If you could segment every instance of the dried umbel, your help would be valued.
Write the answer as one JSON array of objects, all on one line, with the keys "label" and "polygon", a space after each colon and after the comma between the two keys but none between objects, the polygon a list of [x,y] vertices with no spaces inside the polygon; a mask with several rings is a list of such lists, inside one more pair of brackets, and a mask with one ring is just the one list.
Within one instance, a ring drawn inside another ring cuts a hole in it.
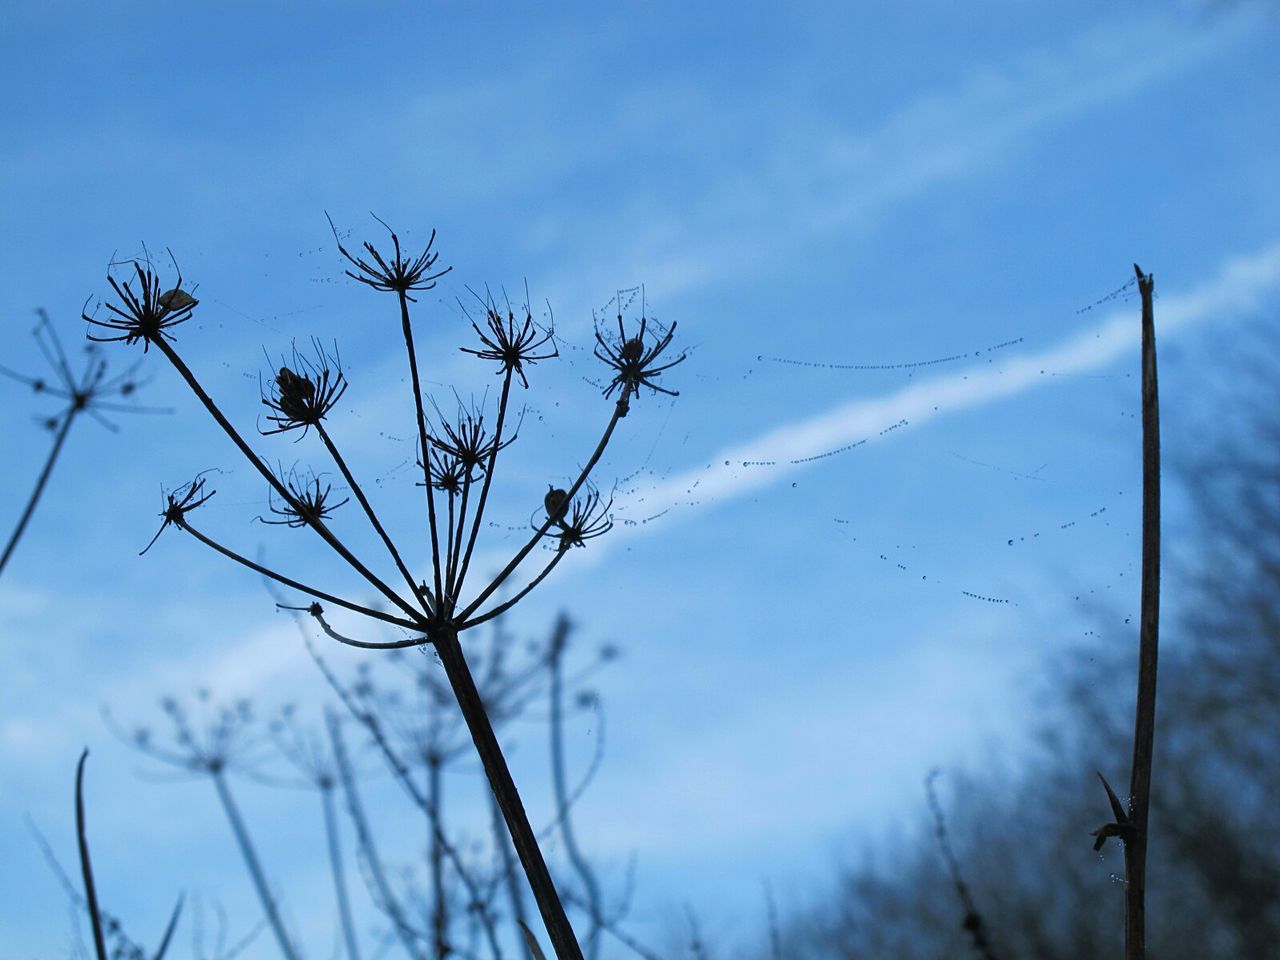
[{"label": "dried umbel", "polygon": [[300,474],[294,469],[286,477],[285,484],[292,496],[290,500],[282,502],[270,495],[269,508],[272,514],[280,519],[258,518],[264,523],[271,525],[282,525],[294,528],[304,527],[329,517],[334,510],[348,502],[349,498],[333,501],[331,484],[322,484],[321,478],[311,473]]},{"label": "dried umbel", "polygon": [[282,364],[268,386],[261,391],[261,403],[271,411],[266,418],[274,427],[259,430],[265,435],[285,432],[301,428],[303,437],[309,428],[317,426],[333,409],[346,390],[347,384],[336,349],[329,355],[318,342],[313,342],[314,357],[309,357],[294,350],[289,365]]},{"label": "dried umbel", "polygon": [[[269,425],[259,430],[264,436],[298,430],[298,439],[315,434],[404,585],[397,589],[327,526],[336,505],[332,487],[311,474],[283,475],[270,467],[220,409],[173,346],[165,330],[190,316],[196,304],[177,281],[166,298],[149,266],[134,264],[142,293],[109,279],[123,304],[109,307],[115,317],[90,323],[120,331],[119,340],[157,346],[221,428],[270,487],[272,523],[312,530],[377,596],[376,604],[335,595],[260,564],[206,535],[193,524],[188,514],[207,499],[199,480],[169,497],[162,527],[175,526],[230,559],[312,599],[294,608],[310,612],[325,634],[343,643],[366,648],[394,648],[432,644],[438,653],[501,808],[559,957],[581,957],[457,639],[461,633],[503,614],[544,581],[569,550],[611,530],[610,505],[588,482],[617,426],[642,387],[674,397],[677,393],[654,380],[686,358],[665,359],[675,325],[658,335],[646,317],[630,336],[619,312],[616,344],[597,331],[595,353],[613,372],[604,396],[619,394],[595,447],[566,487],[552,487],[531,535],[483,586],[472,591],[468,580],[500,453],[517,438],[509,416],[512,383],[528,386],[527,367],[558,356],[552,331],[537,324],[530,309],[500,311],[487,300],[484,325],[471,321],[481,347],[462,347],[463,352],[498,364],[501,383],[492,428],[481,410],[461,410],[456,419],[439,418],[439,427],[431,427],[426,409],[439,409],[424,392],[412,325],[412,293],[430,290],[449,268],[435,270],[434,231],[418,256],[403,252],[398,236],[388,228],[393,251],[386,255],[366,241],[363,256],[354,256],[338,241],[338,251],[350,266],[347,275],[374,290],[395,295],[410,378],[410,398],[430,545],[430,574],[416,577],[330,432],[328,421],[349,385],[336,355],[314,342],[311,353],[297,352],[276,366],[260,395]],[[330,625],[319,602],[402,628],[409,636],[400,640],[358,640]],[[525,584],[500,601],[493,597],[517,572],[526,573]],[[534,551],[549,538],[555,549],[539,551],[540,569],[527,573]],[[416,545],[423,541],[412,534],[403,541]]]},{"label": "dried umbel", "polygon": [[173,288],[162,293],[160,280],[150,265],[135,260],[132,264],[138,286],[136,291],[129,280],[120,281],[109,271],[107,279],[119,299],[118,303],[103,302],[111,316],[102,319],[82,310],[82,318],[95,327],[113,331],[115,335],[96,335],[90,331],[88,339],[100,342],[123,341],[130,345],[141,340],[145,353],[152,344],[173,336],[168,331],[173,327],[189,319],[199,301],[182,288],[183,280],[180,270]]},{"label": "dried umbel", "polygon": [[[618,337],[616,341],[607,338],[597,329],[595,355],[613,369],[614,375],[604,390],[605,397],[611,396],[615,390],[620,391],[618,402],[625,415],[631,399],[638,396],[642,386],[654,392],[674,397],[679,395],[677,391],[658,385],[655,381],[662,373],[684,361],[688,354],[682,353],[664,363],[657,362],[671,343],[676,327],[675,322],[661,335],[655,334],[648,326],[648,319],[642,316],[639,329],[634,335],[628,335],[624,327],[622,315],[620,311],[617,316]],[[651,335],[646,342],[646,331]]]},{"label": "dried umbel", "polygon": [[[523,320],[518,325],[513,311],[508,307],[505,317],[489,299],[485,304],[485,330],[471,320],[471,324],[483,345],[481,349],[462,347],[463,351],[483,359],[496,360],[501,364],[498,375],[514,373],[519,376],[523,386],[527,389],[528,383],[523,369],[524,365],[559,357],[553,330],[543,330],[534,323],[531,311],[526,303]],[[542,352],[547,344],[551,346],[547,352]]]},{"label": "dried umbel", "polygon": [[44,310],[36,310],[40,319],[33,331],[33,336],[40,352],[52,371],[50,377],[33,377],[0,365],[0,375],[26,385],[36,394],[55,398],[62,404],[56,415],[40,415],[36,421],[53,434],[53,443],[30,496],[12,532],[0,553],[0,573],[6,568],[34,513],[73,424],[85,413],[114,434],[118,428],[105,414],[167,412],[159,408],[149,408],[119,401],[132,399],[141,383],[136,377],[137,363],[113,376],[109,375],[108,364],[97,343],[85,344],[82,364],[77,370]]}]

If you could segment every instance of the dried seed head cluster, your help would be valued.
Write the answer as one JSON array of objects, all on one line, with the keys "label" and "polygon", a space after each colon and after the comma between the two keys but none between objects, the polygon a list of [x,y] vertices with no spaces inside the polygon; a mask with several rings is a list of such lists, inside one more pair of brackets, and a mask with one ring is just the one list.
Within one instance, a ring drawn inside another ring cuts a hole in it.
[{"label": "dried seed head cluster", "polygon": [[340,242],[331,218],[329,222],[340,253],[356,270],[345,270],[346,275],[379,291],[404,294],[408,300],[416,302],[414,298],[407,295],[412,291],[424,291],[434,288],[435,281],[452,270],[451,266],[432,273],[439,254],[432,251],[436,233],[433,229],[424,250],[418,257],[412,259],[402,254],[397,234],[381,220],[378,221],[390,232],[394,253],[386,258],[368,241],[362,246],[373,262],[351,255]]},{"label": "dried seed head cluster", "polygon": [[[228,558],[312,600],[305,609],[327,636],[348,645],[382,650],[434,644],[527,874],[559,956],[581,956],[560,902],[459,643],[460,634],[501,615],[538,587],[569,551],[611,530],[611,501],[604,501],[589,479],[641,387],[670,396],[678,394],[656,380],[686,357],[666,357],[676,327],[661,328],[642,314],[637,332],[627,333],[619,307],[616,341],[597,328],[594,353],[612,372],[604,396],[619,396],[595,446],[566,487],[552,487],[544,499],[545,514],[503,567],[476,591],[468,583],[500,452],[516,439],[520,419],[508,415],[513,382],[528,387],[527,367],[559,355],[553,333],[535,323],[530,308],[500,310],[487,300],[483,323],[471,322],[481,346],[462,348],[467,354],[498,363],[502,383],[491,429],[482,412],[462,410],[456,418],[439,417],[439,428],[429,427],[428,408],[439,410],[424,390],[412,323],[413,293],[430,290],[451,268],[435,269],[434,230],[421,254],[408,256],[389,227],[392,252],[387,256],[366,241],[361,257],[348,252],[330,221],[347,276],[372,289],[397,294],[399,329],[406,353],[410,391],[407,407],[414,423],[428,536],[405,536],[415,554],[402,554],[325,423],[348,387],[335,349],[331,355],[313,340],[314,352],[281,361],[259,393],[267,412],[263,436],[298,430],[299,442],[313,429],[378,541],[402,583],[394,588],[324,522],[339,504],[317,474],[273,470],[208,394],[170,341],[169,329],[190,317],[196,301],[179,280],[166,292],[149,265],[133,264],[139,289],[107,277],[121,303],[106,305],[113,316],[100,320],[86,314],[91,338],[155,344],[271,491],[271,523],[310,529],[359,576],[376,600],[348,599],[279,573],[219,543],[192,525],[188,515],[211,497],[200,478],[168,495],[161,530],[174,525]],[[344,635],[328,622],[320,603],[403,629],[403,640],[367,641]],[[410,569],[422,544],[429,544],[429,575]],[[528,579],[504,599],[494,598],[518,573]],[[556,542],[549,558],[529,559],[547,538]]]},{"label": "dried seed head cluster", "polygon": [[588,489],[585,495],[578,495],[569,506],[564,491],[554,489],[547,494],[548,516],[552,516],[550,502],[554,498],[558,503],[553,521],[559,533],[547,533],[557,538],[559,552],[572,547],[584,547],[587,540],[601,536],[613,528],[613,522],[609,512],[612,506],[612,499],[603,503],[600,493],[594,489]]},{"label": "dried seed head cluster", "polygon": [[519,435],[514,433],[500,442],[485,430],[483,413],[468,411],[459,411],[455,422],[441,419],[439,432],[430,434],[428,438],[433,448],[457,464],[462,476],[476,477],[485,471],[490,460],[495,454],[515,441]]},{"label": "dried seed head cluster", "polygon": [[[619,302],[616,340],[597,327],[594,353],[613,372],[603,394],[618,398],[599,442],[571,484],[550,489],[544,502],[545,516],[535,523],[533,534],[495,577],[468,602],[462,600],[499,453],[517,438],[519,422],[508,414],[510,387],[517,380],[526,388],[528,365],[559,356],[553,332],[538,325],[526,303],[519,312],[487,296],[483,322],[469,320],[482,345],[462,348],[463,352],[498,364],[503,383],[492,429],[482,411],[460,407],[457,417],[438,416],[432,426],[425,407],[439,408],[423,393],[411,328],[410,293],[431,289],[448,268],[437,270],[433,231],[424,251],[413,257],[402,251],[397,234],[388,227],[393,251],[387,256],[366,241],[363,256],[354,256],[338,239],[338,251],[349,265],[346,274],[370,288],[399,294],[401,326],[409,361],[418,431],[417,444],[430,531],[432,577],[414,575],[337,447],[325,423],[349,387],[336,347],[329,351],[313,339],[311,351],[293,350],[260,385],[260,401],[267,411],[258,431],[265,436],[294,431],[299,442],[315,427],[326,450],[408,587],[410,597],[390,586],[343,543],[324,522],[342,503],[317,473],[274,470],[252,448],[199,385],[195,375],[168,342],[167,328],[190,317],[196,301],[179,278],[167,292],[150,263],[134,262],[132,281],[108,278],[121,303],[107,305],[113,316],[103,320],[84,316],[96,328],[107,327],[119,335],[90,338],[157,343],[230,438],[270,485],[270,524],[311,528],[395,609],[392,613],[338,598],[262,567],[190,528],[187,513],[207,500],[201,479],[169,495],[161,527],[181,526],[230,558],[316,598],[421,633],[427,643],[436,632],[457,633],[499,614],[541,581],[568,546],[580,546],[612,529],[608,503],[588,481],[617,425],[643,387],[674,397],[677,393],[656,380],[687,357],[667,355],[676,327],[662,328],[642,313],[637,330],[627,331]],[[556,557],[509,600],[480,609],[526,561],[536,545],[548,537],[557,541]]]},{"label": "dried seed head cluster", "polygon": [[271,525],[282,525],[294,528],[312,525],[328,518],[333,511],[348,502],[348,497],[334,503],[331,498],[332,484],[323,484],[319,476],[309,472],[300,475],[295,468],[284,477],[284,484],[291,497],[278,502],[274,494],[269,494],[269,509],[278,519],[258,518],[264,523]]},{"label": "dried seed head cluster", "polygon": [[317,341],[313,341],[314,357],[309,357],[294,350],[290,362],[280,366],[277,373],[261,391],[261,403],[271,411],[266,417],[275,427],[259,429],[265,436],[301,428],[303,437],[311,427],[316,426],[330,413],[346,391],[348,384],[341,367],[340,358],[335,348],[331,356]]},{"label": "dried seed head cluster", "polygon": [[[514,373],[519,377],[523,387],[529,388],[523,365],[559,357],[553,330],[543,330],[535,324],[529,307],[526,302],[523,320],[518,324],[509,304],[505,318],[491,299],[485,302],[485,326],[483,330],[468,314],[468,319],[483,345],[481,349],[462,347],[462,351],[483,359],[499,361],[498,375]],[[540,352],[549,344],[549,351]]]},{"label": "dried seed head cluster", "polygon": [[150,265],[135,260],[132,264],[138,286],[136,291],[129,280],[119,281],[109,270],[107,279],[119,299],[118,303],[103,302],[111,316],[101,320],[82,310],[82,318],[94,326],[115,332],[113,336],[88,334],[89,339],[100,342],[124,341],[128,344],[142,341],[145,353],[152,344],[164,339],[172,339],[169,329],[189,319],[199,301],[182,287],[183,279],[179,270],[173,287],[163,292],[159,278]]},{"label": "dried seed head cluster", "polygon": [[166,506],[160,515],[164,520],[154,537],[140,553],[142,555],[149,551],[164,530],[171,525],[181,528],[186,525],[186,515],[206,502],[217,493],[215,489],[204,493],[205,479],[198,477],[182,487],[165,494]]},{"label": "dried seed head cluster", "polygon": [[618,403],[625,416],[631,399],[638,396],[642,386],[656,393],[662,393],[674,397],[679,395],[677,391],[658,385],[655,381],[662,373],[684,361],[687,354],[682,352],[675,358],[664,363],[657,362],[671,342],[676,328],[675,322],[661,336],[649,328],[647,318],[641,317],[639,330],[630,337],[625,330],[620,311],[616,318],[618,333],[617,341],[605,337],[598,327],[595,333],[596,342],[595,356],[606,363],[615,373],[603,392],[607,398],[619,389]]}]

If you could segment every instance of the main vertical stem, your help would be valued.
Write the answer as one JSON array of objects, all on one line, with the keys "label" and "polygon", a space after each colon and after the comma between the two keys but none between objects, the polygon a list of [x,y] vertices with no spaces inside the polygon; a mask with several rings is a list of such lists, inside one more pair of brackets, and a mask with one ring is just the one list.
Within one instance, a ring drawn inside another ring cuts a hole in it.
[{"label": "main vertical stem", "polygon": [[1133,829],[1125,843],[1126,881],[1125,960],[1142,960],[1145,956],[1145,893],[1147,834],[1154,738],[1158,649],[1160,552],[1160,450],[1157,369],[1154,327],[1154,279],[1135,265],[1142,306],[1142,335],[1141,356],[1142,382],[1143,473],[1142,556],[1139,669],[1128,819]]},{"label": "main vertical stem", "polygon": [[558,960],[583,960],[582,953],[552,880],[497,739],[455,633],[441,630],[432,638],[470,732],[529,883]]}]

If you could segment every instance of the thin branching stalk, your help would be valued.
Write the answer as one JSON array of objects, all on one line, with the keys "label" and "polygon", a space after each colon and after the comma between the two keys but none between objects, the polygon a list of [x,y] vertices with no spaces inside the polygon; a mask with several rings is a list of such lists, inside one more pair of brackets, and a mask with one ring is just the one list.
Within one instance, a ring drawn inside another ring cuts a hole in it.
[{"label": "thin branching stalk", "polygon": [[[245,457],[258,471],[287,505],[296,506],[296,498],[288,488],[253,450],[226,417],[199,383],[194,374],[177,353],[164,339],[158,339],[157,345],[214,419]],[[412,618],[418,618],[420,613],[407,603],[351,553],[345,545],[317,518],[308,524],[357,572],[380,593]]]},{"label": "thin branching stalk", "polygon": [[[350,265],[346,275],[376,290],[395,293],[408,362],[430,530],[433,593],[414,579],[322,424],[348,386],[337,359],[318,347],[315,362],[296,357],[291,366],[282,366],[261,400],[270,409],[268,434],[315,428],[414,594],[416,608],[364,565],[327,527],[323,518],[339,504],[326,503],[319,483],[299,486],[273,472],[235,429],[172,346],[174,328],[189,319],[198,301],[183,289],[180,270],[175,288],[164,293],[150,264],[133,263],[134,282],[107,277],[120,302],[104,304],[110,315],[100,319],[84,312],[91,339],[157,347],[236,446],[284,503],[271,509],[288,526],[307,525],[404,616],[381,614],[290,580],[219,545],[190,526],[185,515],[206,501],[199,478],[177,496],[170,494],[164,524],[186,529],[207,545],[271,579],[356,612],[401,625],[418,635],[408,641],[377,643],[352,640],[327,626],[318,603],[306,608],[328,636],[359,647],[385,647],[434,644],[505,819],[559,960],[581,960],[581,952],[559,899],[457,638],[460,632],[483,623],[514,605],[542,582],[568,550],[606,532],[613,523],[598,493],[587,484],[618,424],[642,389],[675,397],[676,391],[656,383],[658,377],[687,357],[663,358],[676,327],[654,329],[642,315],[637,333],[627,334],[619,307],[617,339],[597,328],[594,355],[614,372],[603,396],[618,394],[611,417],[597,445],[567,491],[552,486],[544,502],[546,517],[501,571],[458,613],[462,588],[470,566],[496,466],[496,453],[515,438],[504,440],[513,375],[527,388],[526,366],[558,356],[552,331],[539,328],[526,304],[524,320],[518,323],[509,307],[505,319],[492,303],[486,303],[487,332],[472,320],[482,347],[461,349],[484,360],[500,362],[504,376],[494,437],[485,437],[482,415],[464,416],[458,431],[445,422],[441,438],[429,432],[409,304],[415,292],[432,289],[449,268],[431,272],[438,255],[431,251],[435,233],[417,258],[404,255],[395,231],[390,231],[395,255],[385,256],[369,243],[362,244],[366,256],[352,256],[333,229],[339,252]],[[509,601],[484,614],[479,611],[543,539],[558,540],[555,556]],[[435,495],[438,489],[448,495],[448,526],[442,539]],[[479,469],[484,475],[475,510],[468,516],[470,488]],[[405,771],[396,775],[417,799],[422,798]],[[496,937],[486,911],[484,923],[497,956]],[[432,804],[419,802],[431,817]],[[467,873],[453,856],[461,877]]]},{"label": "thin branching stalk", "polygon": [[426,609],[428,604],[417,583],[409,571],[398,550],[386,531],[359,484],[321,422],[316,424],[317,431],[322,441],[351,490],[364,511],[371,524],[382,540],[399,571],[414,594]]},{"label": "thin branching stalk", "polygon": [[76,415],[74,408],[65,413],[59,426],[50,452],[40,473],[33,491],[0,558],[0,573],[2,573],[25,530],[43,493],[49,477],[58,458]]},{"label": "thin branching stalk", "polygon": [[418,437],[422,458],[432,550],[435,596],[438,604],[445,604],[439,546],[439,539],[430,456],[431,443],[427,430],[420,379],[409,309],[407,290],[397,290],[401,316],[402,328],[411,374],[411,381],[417,421]]},{"label": "thin branching stalk", "polygon": [[328,728],[337,768],[352,821],[368,872],[374,883],[380,907],[391,921],[396,935],[412,960],[427,960],[418,945],[415,933],[405,918],[399,902],[387,881],[363,807],[358,794],[339,723],[332,714],[328,719]]},{"label": "thin branching stalk", "polygon": [[210,771],[210,775],[250,874],[263,909],[283,955],[288,960],[300,960],[300,956],[285,929],[275,898],[272,893],[245,823],[233,798],[223,772],[215,769]]},{"label": "thin branching stalk", "polygon": [[[463,622],[467,621],[492,593],[497,590],[543,538],[554,523],[554,518],[548,517],[536,530],[533,536],[527,541],[481,593],[464,609],[457,619]],[[619,421],[626,415],[626,408],[619,402],[590,458],[564,496],[564,502],[569,502],[587,482],[591,471],[599,461],[605,450]]]},{"label": "thin branching stalk", "polygon": [[348,958],[352,960],[359,960],[358,941],[351,912],[340,846],[340,842],[334,807],[333,784],[329,783],[321,786],[320,792],[321,796],[327,845],[335,892],[335,897]]},{"label": "thin branching stalk", "polygon": [[1125,960],[1142,960],[1145,956],[1145,904],[1147,835],[1154,743],[1158,650],[1160,575],[1160,447],[1157,366],[1154,321],[1154,279],[1135,265],[1142,306],[1142,398],[1143,468],[1142,561],[1138,683],[1128,817],[1132,830],[1125,840],[1126,884]]},{"label": "thin branching stalk", "polygon": [[[291,588],[344,608],[387,623],[411,629],[417,626],[416,622],[399,617],[351,602],[284,576],[233,551],[215,541],[192,526],[189,520],[183,519],[181,527],[202,543],[224,556],[262,575]],[[377,649],[387,644],[376,644]],[[357,642],[349,641],[356,645],[362,645]]]},{"label": "thin branching stalk", "polygon": [[587,908],[591,923],[587,938],[587,955],[590,960],[596,960],[599,954],[601,921],[603,908],[599,882],[578,845],[569,814],[570,798],[567,779],[563,740],[563,657],[571,627],[569,620],[562,615],[557,620],[553,629],[548,658],[550,677],[550,746],[553,783],[557,807],[557,820],[569,859],[583,885],[586,895]]},{"label": "thin branching stalk", "polygon": [[483,481],[467,543],[455,580],[451,586],[451,596],[457,597],[460,593],[470,562],[478,535],[496,463],[497,454],[502,448],[501,440],[509,398],[512,376],[512,371],[509,367],[505,372],[498,407],[494,438],[488,462],[485,467]]}]

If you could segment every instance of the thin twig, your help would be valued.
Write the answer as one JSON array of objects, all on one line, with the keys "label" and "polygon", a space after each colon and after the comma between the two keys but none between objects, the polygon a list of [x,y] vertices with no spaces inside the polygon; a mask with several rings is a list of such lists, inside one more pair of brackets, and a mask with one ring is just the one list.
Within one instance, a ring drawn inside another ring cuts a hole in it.
[{"label": "thin twig", "polygon": [[40,473],[33,491],[21,516],[0,558],[0,573],[2,573],[24,532],[40,498],[72,424],[78,411],[73,406],[65,414],[56,434],[50,453]]}]

